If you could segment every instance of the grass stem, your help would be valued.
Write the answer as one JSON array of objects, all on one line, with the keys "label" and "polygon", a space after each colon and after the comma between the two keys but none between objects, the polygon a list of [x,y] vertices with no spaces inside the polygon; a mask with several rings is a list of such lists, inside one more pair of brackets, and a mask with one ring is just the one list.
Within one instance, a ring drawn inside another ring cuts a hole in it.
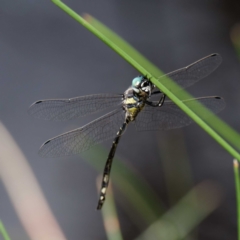
[{"label": "grass stem", "polygon": [[235,178],[236,194],[237,211],[237,222],[238,236],[238,240],[240,240],[240,190],[239,173],[239,164],[237,160],[235,159],[233,160],[234,174]]}]

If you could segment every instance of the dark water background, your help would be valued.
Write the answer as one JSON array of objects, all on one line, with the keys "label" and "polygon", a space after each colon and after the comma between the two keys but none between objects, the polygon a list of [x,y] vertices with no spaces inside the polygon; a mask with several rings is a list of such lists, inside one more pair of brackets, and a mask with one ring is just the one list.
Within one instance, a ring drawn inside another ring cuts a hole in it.
[{"label": "dark water background", "polygon": [[[27,108],[35,100],[49,98],[66,98],[95,93],[122,93],[129,85],[138,72],[89,32],[49,1],[24,0],[20,1],[0,0],[0,118],[21,148],[34,172],[55,215],[68,240],[83,239],[106,239],[101,214],[95,210],[97,199],[95,184],[97,172],[80,158],[42,159],[37,155],[37,151],[42,142],[65,131],[84,124],[93,119],[96,115],[65,123],[54,123],[34,119],[27,114]],[[203,0],[199,1],[182,0],[116,1],[79,1],[69,0],[65,2],[78,13],[89,13],[101,21],[125,39],[166,73],[191,63],[211,53],[220,53],[223,59],[221,66],[211,75],[188,90],[195,96],[218,95],[224,97],[228,107],[218,115],[235,129],[240,132],[240,93],[240,68],[239,61],[230,39],[231,28],[240,21],[240,5],[238,1]],[[224,192],[224,199],[220,207],[199,226],[199,239],[237,239],[236,220],[235,189],[232,166],[232,157],[195,124],[183,129],[167,132],[136,133],[133,127],[129,127],[120,144],[117,153],[132,164],[155,190],[167,203],[166,192],[161,164],[161,147],[168,146],[173,152],[181,146],[185,146],[195,185],[204,180],[212,180],[221,186]],[[26,239],[25,232],[19,221],[3,186],[0,184],[0,215],[13,239]],[[119,208],[123,233],[126,239],[133,239],[142,231],[133,225],[124,212]],[[106,148],[110,148],[111,140],[103,144]],[[172,162],[179,161],[177,157]],[[104,165],[105,159],[101,159]]]}]

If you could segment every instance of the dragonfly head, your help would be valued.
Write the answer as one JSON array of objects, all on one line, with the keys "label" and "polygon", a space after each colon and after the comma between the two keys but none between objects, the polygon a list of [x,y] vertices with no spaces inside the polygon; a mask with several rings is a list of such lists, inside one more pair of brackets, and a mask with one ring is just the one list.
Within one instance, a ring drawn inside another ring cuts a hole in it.
[{"label": "dragonfly head", "polygon": [[151,94],[151,90],[152,92],[153,85],[148,79],[143,76],[137,76],[139,77],[135,77],[132,81],[132,88],[135,94],[138,95],[143,96],[141,95],[146,95],[150,96]]}]

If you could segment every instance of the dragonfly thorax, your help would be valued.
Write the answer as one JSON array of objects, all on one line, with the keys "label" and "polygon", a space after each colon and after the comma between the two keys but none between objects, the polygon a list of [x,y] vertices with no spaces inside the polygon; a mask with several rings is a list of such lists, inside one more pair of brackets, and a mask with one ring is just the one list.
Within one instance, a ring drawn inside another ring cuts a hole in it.
[{"label": "dragonfly thorax", "polygon": [[126,90],[124,94],[123,107],[125,111],[125,118],[127,122],[131,122],[134,121],[138,114],[143,108],[145,106],[145,102],[135,98],[133,92],[133,90],[130,86],[130,88]]},{"label": "dragonfly thorax", "polygon": [[132,82],[132,85],[125,91],[124,96],[123,106],[125,110],[126,115],[126,119],[129,121],[134,121],[138,114],[143,108],[145,105],[146,100],[151,96],[151,93],[153,89],[153,85],[148,79],[143,76],[139,76],[135,78],[134,78]]}]

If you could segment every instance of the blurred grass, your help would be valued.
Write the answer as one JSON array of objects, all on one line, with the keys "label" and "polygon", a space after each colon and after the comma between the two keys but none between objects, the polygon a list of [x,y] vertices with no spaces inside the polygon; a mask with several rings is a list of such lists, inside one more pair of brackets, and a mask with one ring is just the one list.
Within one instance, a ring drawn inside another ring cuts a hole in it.
[{"label": "blurred grass", "polygon": [[236,199],[237,215],[237,225],[238,227],[237,226],[238,232],[238,240],[240,240],[240,184],[239,180],[240,182],[239,173],[239,165],[238,161],[234,159],[233,161],[234,173],[235,180],[236,192]]},{"label": "blurred grass", "polygon": [[[164,177],[164,181],[166,188],[168,200],[168,205],[170,208],[176,204],[180,199],[192,189],[194,188],[194,183],[187,151],[185,143],[183,131],[180,129],[168,132],[162,132],[160,137],[157,139],[158,145],[158,150],[161,161],[161,168]],[[198,229],[195,227],[188,236],[188,237],[183,239],[192,240],[197,239]],[[174,145],[174,151],[172,150]]]},{"label": "blurred grass", "polygon": [[[53,214],[47,202],[45,197],[28,161],[7,128],[0,122],[0,175],[1,181],[5,188],[17,216],[28,236],[32,240],[37,240],[41,239],[48,240],[56,239],[61,240],[66,240],[65,236]],[[1,229],[4,233],[4,228]]]},{"label": "blurred grass", "polygon": [[0,231],[2,236],[4,240],[11,240],[10,236],[9,236],[7,231],[2,221],[0,221]]},{"label": "blurred grass", "polygon": [[[240,188],[239,167],[239,163],[234,158],[233,162],[234,172],[236,191],[236,198],[237,216],[237,224],[238,236],[238,240],[240,240]],[[237,55],[240,61],[240,23],[236,23],[232,28],[230,32],[230,37],[234,48]]]},{"label": "blurred grass", "polygon": [[240,60],[240,23],[236,24],[232,27],[230,34],[230,36],[234,49],[235,47],[235,53],[236,51],[237,55],[239,58]]},{"label": "blurred grass", "polygon": [[174,240],[185,239],[197,225],[213,211],[219,206],[221,199],[221,190],[215,185],[209,182],[205,182],[200,184],[194,188],[188,193],[174,206],[155,222],[144,231],[136,240]]},{"label": "blurred grass", "polygon": [[[169,212],[174,211],[173,208],[168,209],[161,199],[156,194],[152,189],[129,164],[126,164],[123,158],[119,159],[118,155],[114,159],[114,161],[111,178],[118,191],[118,195],[117,200],[119,205],[121,205],[126,214],[127,214],[135,225],[140,229],[144,229],[154,224],[155,228],[150,228],[147,234],[155,236],[155,240],[160,239],[162,240],[162,233],[155,232],[158,228],[162,229],[162,220],[160,221],[165,214]],[[178,205],[177,210],[183,212],[178,217],[179,222],[187,220],[183,213],[187,207],[191,213],[190,218],[194,217],[195,225],[189,220],[182,224],[186,230],[186,234],[191,234],[198,224],[214,210],[211,208],[207,208],[205,202],[212,202],[212,195],[203,194],[201,199],[204,199],[202,203],[205,207],[205,211],[200,207],[200,203],[192,209],[188,202],[186,207],[183,204]],[[97,145],[96,147],[90,151],[81,154],[81,156],[97,170],[102,173],[106,157],[109,150]],[[183,182],[177,180],[177,189],[170,185],[167,186],[171,196],[170,197],[171,206],[175,208],[174,204],[180,200],[185,194],[188,191],[192,188],[191,176],[184,176],[180,174],[175,177],[186,178],[185,182],[187,186],[184,191],[182,184]],[[113,203],[108,190],[107,195],[106,203],[104,204],[103,211],[107,208],[107,214],[104,218],[104,222],[108,216],[112,214],[115,215],[114,211],[111,213],[113,207],[111,206]],[[181,166],[185,174],[187,174],[185,167],[190,168],[185,158],[185,165]],[[165,169],[166,175],[172,176],[171,173],[172,169],[169,168]],[[184,149],[181,155],[178,151],[178,157],[184,158]],[[162,159],[166,157],[164,161],[168,161],[167,155],[163,155]],[[166,181],[175,181],[169,177]],[[217,194],[213,199],[218,198]]]},{"label": "blurred grass", "polygon": [[[139,220],[142,224],[137,224],[141,229],[148,227],[136,240],[153,240],[176,240],[189,238],[190,240],[195,238],[189,236],[198,225],[210,214],[218,207],[221,199],[221,192],[217,185],[207,182],[198,185],[185,194],[182,191],[183,197],[171,204],[173,206],[168,209],[164,206],[161,206],[161,202],[152,189],[132,170],[116,157],[114,160],[113,172],[111,178],[120,191],[119,196],[116,200],[121,201],[127,199],[126,205],[130,205],[129,208],[131,211],[125,213],[135,215],[135,219],[131,218],[135,225]],[[98,170],[103,171],[103,163],[100,159],[105,160],[108,151],[98,146],[97,149],[81,155],[84,159]],[[114,223],[118,222],[115,208],[110,189],[110,197],[108,190],[106,202],[102,210],[107,212],[102,214],[105,222],[109,218]],[[107,239],[114,239],[115,235],[109,233],[111,236]],[[114,224],[113,231],[114,232],[116,226]],[[176,188],[171,190],[172,192],[177,189]],[[111,214],[115,220],[112,219]],[[111,222],[109,227],[111,228]]]},{"label": "blurred grass", "polygon": [[[128,202],[131,207],[132,212],[126,212],[129,214],[134,214],[135,212],[135,217],[141,218],[141,228],[144,224],[146,226],[154,221],[167,209],[161,200],[147,183],[134,171],[132,167],[128,166],[121,160],[116,155],[114,159],[114,164],[112,168],[111,178],[116,186],[120,190],[121,194]],[[109,151],[100,146],[97,146],[92,150],[81,154],[82,157],[96,169],[100,172],[102,172],[105,161]],[[108,195],[105,205],[106,205],[108,200]],[[137,222],[137,219],[134,220]],[[118,199],[120,200],[122,197]]]}]

